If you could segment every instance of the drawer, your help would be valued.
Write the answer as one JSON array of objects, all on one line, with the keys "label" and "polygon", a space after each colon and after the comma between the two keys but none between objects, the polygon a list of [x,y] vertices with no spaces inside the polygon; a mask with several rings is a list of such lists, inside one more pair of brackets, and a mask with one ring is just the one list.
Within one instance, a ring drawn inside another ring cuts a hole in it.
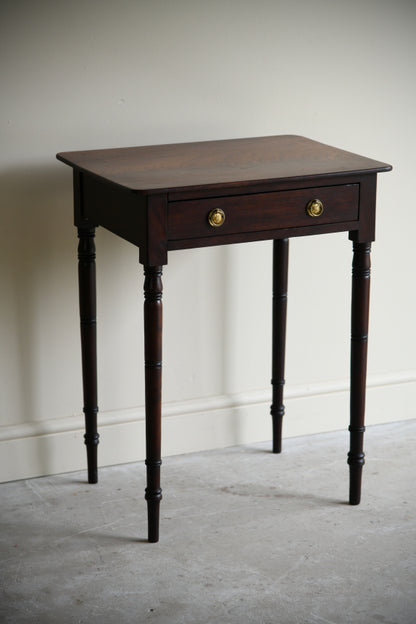
[{"label": "drawer", "polygon": [[[286,228],[292,228],[353,221],[358,220],[359,184],[342,185],[263,193],[168,202],[168,239],[173,240],[216,236]],[[318,216],[311,216],[307,210],[309,202],[319,199],[323,207],[322,213]],[[210,215],[214,210],[214,217],[210,221]],[[220,225],[214,224],[216,219]]]}]

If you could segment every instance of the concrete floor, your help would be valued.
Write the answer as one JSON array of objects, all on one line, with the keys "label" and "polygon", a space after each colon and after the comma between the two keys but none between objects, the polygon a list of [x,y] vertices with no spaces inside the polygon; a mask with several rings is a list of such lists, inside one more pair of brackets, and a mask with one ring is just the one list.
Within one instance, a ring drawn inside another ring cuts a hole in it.
[{"label": "concrete floor", "polygon": [[364,471],[363,503],[357,507],[346,506],[348,470],[346,462],[348,439],[346,432],[287,439],[281,456],[272,455],[265,444],[166,458],[163,465],[164,499],[162,503],[161,541],[157,544],[146,543],[146,515],[143,497],[144,469],[142,463],[102,469],[98,486],[86,485],[84,472],[10,483],[1,485],[1,586],[0,623],[67,623],[235,624],[416,624],[416,535],[415,464],[416,420],[368,428],[366,435],[367,462]]}]

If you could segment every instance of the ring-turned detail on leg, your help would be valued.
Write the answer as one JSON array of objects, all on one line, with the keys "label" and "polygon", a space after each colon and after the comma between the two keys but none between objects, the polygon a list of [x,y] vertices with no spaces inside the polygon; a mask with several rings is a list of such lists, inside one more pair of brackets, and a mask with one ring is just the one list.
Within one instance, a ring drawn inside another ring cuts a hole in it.
[{"label": "ring-turned detail on leg", "polygon": [[348,462],[350,469],[350,483],[349,502],[353,505],[359,504],[361,497],[361,479],[364,462],[363,441],[365,429],[365,408],[368,330],[371,262],[370,257],[371,243],[353,243],[352,283],[351,328],[351,378],[350,401],[350,449],[348,455]]},{"label": "ring-turned detail on leg", "polygon": [[144,286],[144,322],[145,344],[145,383],[146,405],[146,452],[147,484],[145,493],[148,509],[148,542],[155,542],[159,541],[159,510],[162,493],[160,485],[161,449],[161,394],[162,370],[162,266],[146,266],[144,270],[145,277]]},{"label": "ring-turned detail on leg", "polygon": [[283,402],[285,355],[286,329],[287,303],[288,265],[288,255],[289,243],[288,238],[274,241],[273,254],[273,303],[272,312],[273,318],[272,341],[272,390],[273,394],[272,403],[270,411],[272,416],[273,432],[273,453],[281,453],[282,422],[285,411]]},{"label": "ring-turned detail on leg", "polygon": [[83,388],[83,410],[85,417],[85,432],[84,439],[87,449],[88,483],[97,483],[98,479],[97,460],[97,448],[99,441],[99,435],[97,431],[97,415],[98,411],[97,400],[97,365],[96,342],[96,281],[95,258],[95,227],[78,227],[78,234],[79,239],[78,252],[79,303],[80,313]]}]

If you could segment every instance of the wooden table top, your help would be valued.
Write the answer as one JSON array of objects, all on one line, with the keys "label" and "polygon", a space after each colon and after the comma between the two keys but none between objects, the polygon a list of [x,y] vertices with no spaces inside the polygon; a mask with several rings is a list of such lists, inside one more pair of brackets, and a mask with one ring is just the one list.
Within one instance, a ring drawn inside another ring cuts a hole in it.
[{"label": "wooden table top", "polygon": [[144,193],[201,188],[254,183],[280,181],[287,179],[319,178],[320,176],[362,173],[374,173],[392,170],[390,165],[342,150],[297,135],[282,135],[265,137],[122,148],[66,152],[57,154],[58,159],[78,170],[89,173],[131,190]]}]

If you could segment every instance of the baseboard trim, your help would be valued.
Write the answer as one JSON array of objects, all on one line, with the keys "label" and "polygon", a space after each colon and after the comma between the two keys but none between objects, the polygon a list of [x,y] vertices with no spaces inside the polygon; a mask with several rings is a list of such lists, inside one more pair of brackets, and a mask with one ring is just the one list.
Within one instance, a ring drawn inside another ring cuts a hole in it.
[{"label": "baseboard trim", "polygon": [[[163,455],[166,456],[267,440],[272,436],[269,411],[270,389],[163,404]],[[65,418],[0,427],[0,482],[84,469],[86,461],[83,440],[83,417],[79,414]],[[286,415],[284,421],[284,437],[347,429],[349,403],[348,399],[349,383],[347,379],[303,386],[288,386],[285,393]],[[145,444],[144,406],[135,408],[99,413],[101,439],[99,447],[99,465],[104,466],[143,460]],[[378,424],[415,418],[416,371],[405,371],[400,373],[368,376],[366,424]]]}]

